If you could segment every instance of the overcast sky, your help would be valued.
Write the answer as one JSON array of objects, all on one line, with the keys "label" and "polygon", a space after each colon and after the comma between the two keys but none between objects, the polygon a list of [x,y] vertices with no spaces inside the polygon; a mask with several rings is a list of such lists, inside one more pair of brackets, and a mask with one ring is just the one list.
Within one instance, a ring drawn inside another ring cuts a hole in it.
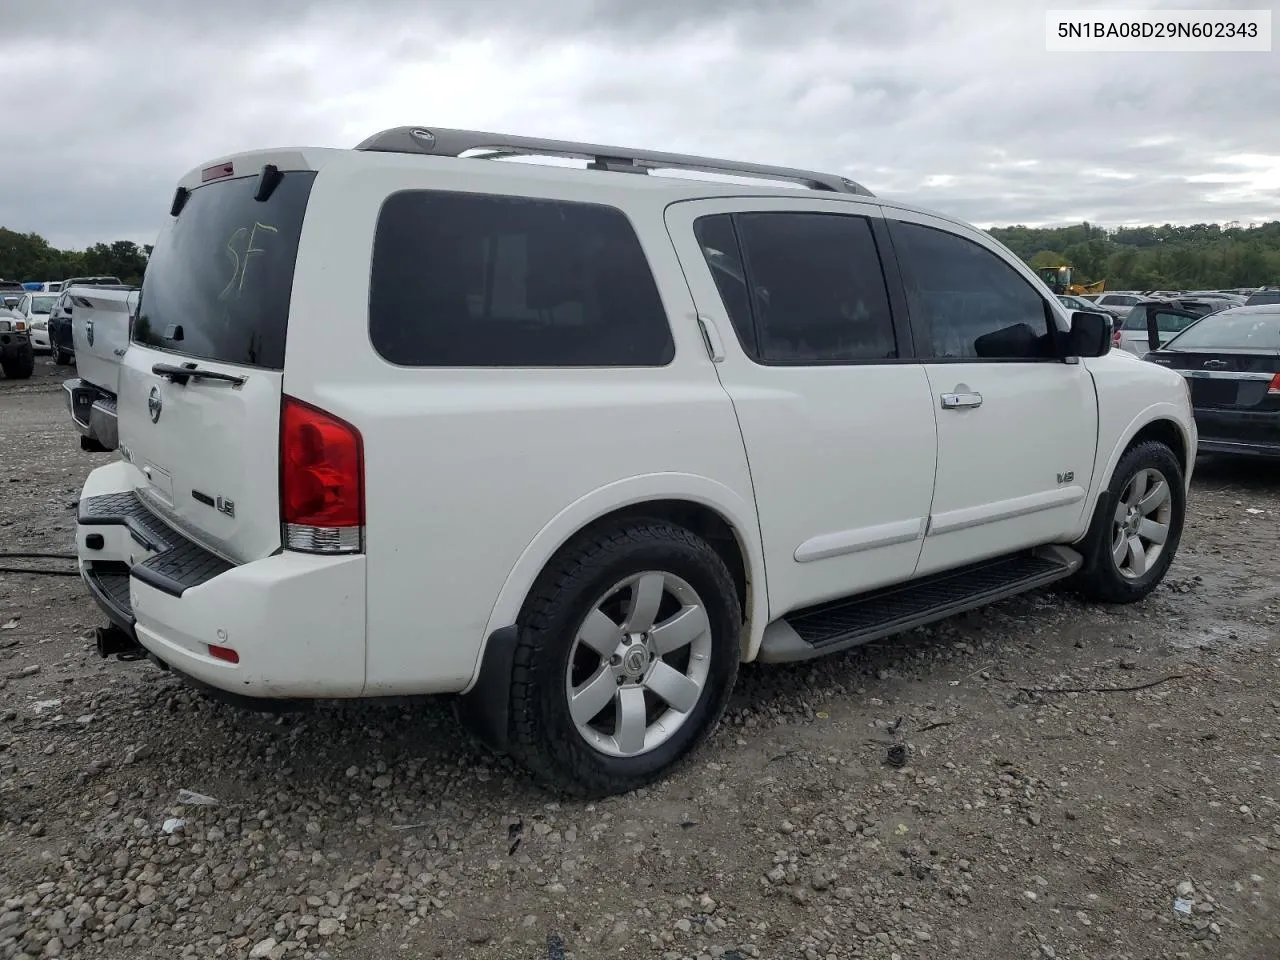
[{"label": "overcast sky", "polygon": [[[179,176],[202,161],[240,149],[297,144],[350,146],[378,129],[414,122],[674,150],[831,170],[860,180],[874,191],[958,215],[980,225],[1261,221],[1280,218],[1280,53],[1050,53],[1045,50],[1045,10],[1093,3],[1011,0],[364,0],[4,0],[0,26],[0,109],[6,132],[0,151],[0,226],[41,233],[58,246],[79,247],[101,240],[152,241]],[[1261,8],[1262,2],[1126,3],[1103,7]]]}]

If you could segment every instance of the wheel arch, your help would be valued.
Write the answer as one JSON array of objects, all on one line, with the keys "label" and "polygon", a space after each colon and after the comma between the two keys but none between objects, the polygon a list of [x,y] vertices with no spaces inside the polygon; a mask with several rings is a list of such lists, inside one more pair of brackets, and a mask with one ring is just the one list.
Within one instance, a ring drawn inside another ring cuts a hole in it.
[{"label": "wheel arch", "polygon": [[1114,472],[1120,460],[1128,450],[1140,443],[1150,441],[1161,442],[1170,447],[1183,471],[1184,483],[1189,486],[1195,456],[1194,445],[1196,440],[1193,428],[1189,428],[1179,415],[1180,411],[1174,404],[1162,403],[1149,408],[1131,422],[1113,445],[1095,496],[1095,500],[1108,489],[1114,478]]},{"label": "wheel arch", "polygon": [[1111,446],[1109,455],[1102,469],[1098,471],[1091,497],[1091,507],[1086,516],[1088,523],[1076,543],[1085,543],[1095,536],[1103,519],[1100,515],[1104,495],[1110,488],[1119,462],[1131,448],[1148,441],[1161,442],[1170,448],[1183,471],[1184,489],[1189,489],[1195,457],[1196,432],[1184,421],[1181,409],[1170,403],[1162,403],[1150,407],[1134,418]]},{"label": "wheel arch", "polygon": [[[485,631],[486,645],[492,632],[514,624],[539,574],[559,551],[583,533],[619,519],[648,517],[676,523],[705,538],[726,562],[737,586],[744,616],[744,627],[740,646],[743,659],[753,658],[769,616],[764,564],[755,505],[722,483],[695,475],[664,473],[619,480],[585,495],[563,509],[530,542],[509,573],[490,614]],[[477,671],[485,655],[482,647],[477,658]]]}]

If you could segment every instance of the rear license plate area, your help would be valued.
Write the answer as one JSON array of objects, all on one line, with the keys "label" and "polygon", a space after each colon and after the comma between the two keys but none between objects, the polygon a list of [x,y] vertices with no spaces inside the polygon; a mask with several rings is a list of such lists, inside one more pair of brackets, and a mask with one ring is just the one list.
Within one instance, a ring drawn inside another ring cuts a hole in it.
[{"label": "rear license plate area", "polygon": [[1190,380],[1193,403],[1197,405],[1218,406],[1234,406],[1237,400],[1238,386],[1237,381],[1213,378],[1200,378],[1192,377]]}]

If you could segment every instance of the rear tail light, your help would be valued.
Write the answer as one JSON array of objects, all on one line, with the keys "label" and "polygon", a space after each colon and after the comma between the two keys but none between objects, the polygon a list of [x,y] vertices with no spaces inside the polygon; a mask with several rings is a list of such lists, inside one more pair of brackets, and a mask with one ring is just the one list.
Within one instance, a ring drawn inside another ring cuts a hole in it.
[{"label": "rear tail light", "polygon": [[1269,384],[1267,392],[1268,395],[1280,395],[1280,373],[1277,373],[1272,379]]},{"label": "rear tail light", "polygon": [[1112,340],[1113,347],[1117,348],[1121,346],[1122,342],[1121,330],[1118,327],[1113,331]]},{"label": "rear tail light", "polygon": [[310,553],[329,554],[360,553],[363,549],[364,517],[363,454],[361,435],[353,426],[314,407],[286,396],[282,404],[280,434],[280,489],[283,542],[287,549]]}]

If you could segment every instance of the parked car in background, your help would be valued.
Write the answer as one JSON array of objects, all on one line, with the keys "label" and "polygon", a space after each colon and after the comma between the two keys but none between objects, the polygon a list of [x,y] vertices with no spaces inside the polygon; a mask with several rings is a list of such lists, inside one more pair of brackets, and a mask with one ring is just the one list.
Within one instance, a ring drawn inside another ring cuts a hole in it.
[{"label": "parked car in background", "polygon": [[[879,197],[840,175],[491,133],[404,127],[377,133],[355,149],[274,149],[214,158],[181,177],[146,269],[140,307],[119,369],[119,458],[89,473],[79,500],[75,541],[83,580],[114,629],[99,632],[99,652],[147,653],[172,671],[257,710],[270,701],[452,693],[468,727],[555,787],[589,796],[621,793],[662,777],[716,728],[742,662],[796,661],[830,654],[1056,581],[1103,602],[1132,603],[1152,593],[1174,560],[1183,524],[1196,430],[1182,377],[1111,351],[1107,323],[1095,312],[1068,311],[1016,255],[967,223]],[[589,170],[466,156],[477,151],[591,159]],[[710,171],[791,185],[735,184],[644,173],[649,170]]]},{"label": "parked car in background", "polygon": [[1113,330],[1119,319],[1116,315],[1105,308],[1098,306],[1082,297],[1073,295],[1056,295],[1059,302],[1067,309],[1074,312],[1079,311],[1099,314],[1107,318],[1108,322]]},{"label": "parked car in background", "polygon": [[1141,357],[1151,350],[1149,339],[1149,322],[1154,319],[1160,343],[1164,343],[1202,317],[1221,308],[1201,302],[1199,306],[1189,306],[1180,301],[1167,300],[1143,302],[1133,307],[1113,332],[1113,347]]},{"label": "parked car in background", "polygon": [[1244,303],[1249,306],[1262,305],[1280,304],[1280,287],[1263,287],[1251,294]]},{"label": "parked car in background", "polygon": [[1202,299],[1223,301],[1229,306],[1241,306],[1246,304],[1247,296],[1229,292],[1219,291],[1200,290],[1198,291],[1187,291],[1182,295]]},{"label": "parked car in background", "polygon": [[25,293],[25,289],[20,282],[0,279],[0,309],[14,310]]},{"label": "parked car in background", "polygon": [[1145,302],[1147,298],[1139,294],[1125,293],[1102,293],[1094,301],[1095,306],[1103,307],[1114,313],[1121,318],[1127,316],[1132,307],[1140,303]]},{"label": "parked car in background", "polygon": [[1095,301],[1084,296],[1068,295],[1058,295],[1058,300],[1070,310],[1099,313],[1109,318],[1112,322],[1112,328],[1130,308],[1116,308],[1100,305]]},{"label": "parked car in background", "polygon": [[76,286],[122,286],[118,278],[107,276],[72,278],[62,281],[58,298],[50,315],[49,324],[50,341],[55,361],[58,365],[68,365],[73,362],[75,355],[75,346],[72,332],[71,321],[74,305],[71,295],[71,287]]},{"label": "parked car in background", "polygon": [[57,298],[55,295],[29,292],[19,301],[15,311],[27,321],[33,347],[38,353],[51,352],[51,345],[48,324],[53,305]]},{"label": "parked car in background", "polygon": [[25,379],[30,377],[34,371],[34,352],[25,318],[15,310],[0,306],[0,368],[6,378],[13,379]]},{"label": "parked car in background", "polygon": [[1236,306],[1240,306],[1244,304],[1212,298],[1204,298],[1197,296],[1181,296],[1168,299],[1166,302],[1196,315],[1203,316]]},{"label": "parked car in background", "polygon": [[1147,360],[1174,369],[1188,379],[1199,436],[1200,452],[1242,454],[1280,458],[1280,304],[1261,304],[1224,310],[1202,318],[1166,342],[1159,350],[1146,354]]},{"label": "parked car in background", "polygon": [[131,321],[138,304],[139,289],[124,285],[93,287],[76,286],[70,291],[75,303],[72,325],[78,376],[63,382],[69,414],[81,436],[82,449],[94,451],[114,450],[117,446],[117,393],[121,361],[128,347]]},{"label": "parked car in background", "polygon": [[69,291],[62,291],[56,296],[48,323],[51,350],[56,364],[63,366],[71,364],[74,358],[74,346],[71,327],[72,304],[70,300]]},{"label": "parked car in background", "polygon": [[1087,311],[1091,312],[1095,310],[1097,305],[1081,296],[1062,294],[1056,295],[1059,302],[1071,310]]}]

